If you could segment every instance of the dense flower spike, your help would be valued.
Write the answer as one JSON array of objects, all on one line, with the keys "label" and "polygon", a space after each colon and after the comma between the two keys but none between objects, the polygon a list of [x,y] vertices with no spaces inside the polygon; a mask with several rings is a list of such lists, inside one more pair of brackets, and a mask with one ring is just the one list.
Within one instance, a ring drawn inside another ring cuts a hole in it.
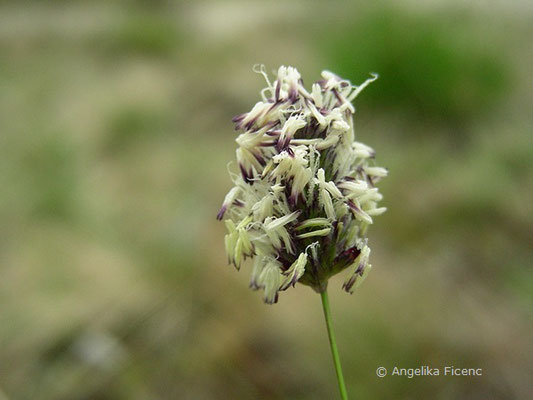
[{"label": "dense flower spike", "polygon": [[350,293],[360,284],[371,267],[366,232],[374,217],[386,212],[386,208],[377,206],[382,197],[375,185],[379,180],[387,175],[387,169],[374,165],[375,151],[368,146],[355,140],[352,116],[355,110],[351,102],[377,75],[357,87],[328,71],[322,72],[322,79],[314,84],[310,93],[304,87],[299,72],[293,67],[280,67],[275,80],[271,83],[264,69],[262,65],[255,70],[266,78],[267,87],[261,91],[262,100],[255,105],[250,112],[235,117],[236,130],[242,131],[236,140],[238,147],[236,152],[239,172],[231,175],[235,186],[229,191],[217,216],[220,220],[226,217],[227,234],[225,245],[230,262],[238,268],[246,257],[254,257],[251,288],[264,290],[264,301],[271,304],[277,301],[279,292],[299,282],[310,286],[320,293],[324,290],[330,277],[345,269],[350,270],[342,288]]}]

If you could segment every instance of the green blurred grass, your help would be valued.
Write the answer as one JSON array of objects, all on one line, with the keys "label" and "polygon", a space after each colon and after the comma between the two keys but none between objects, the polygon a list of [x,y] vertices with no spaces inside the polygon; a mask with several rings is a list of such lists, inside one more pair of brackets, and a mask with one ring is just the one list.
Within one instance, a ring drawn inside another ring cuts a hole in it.
[{"label": "green blurred grass", "polygon": [[[0,392],[10,399],[209,399],[213,398],[312,399],[334,398],[336,388],[318,296],[302,286],[283,294],[278,305],[268,308],[248,288],[249,268],[237,273],[227,266],[222,244],[224,228],[213,218],[230,183],[225,166],[235,156],[231,117],[252,107],[263,81],[250,71],[253,63],[264,62],[270,70],[282,63],[298,66],[309,85],[325,67],[360,83],[371,70],[382,76],[356,99],[358,138],[377,149],[379,162],[389,167],[391,175],[382,185],[388,211],[371,231],[374,271],[358,293],[351,297],[341,293],[339,278],[331,282],[332,306],[350,393],[357,398],[482,398],[509,399],[526,397],[533,365],[529,354],[532,298],[530,231],[533,223],[528,199],[532,193],[531,99],[527,35],[532,29],[519,17],[494,10],[386,8],[375,6],[289,3],[282,6],[255,2],[179,4],[142,2],[37,4],[12,2],[0,7],[0,244],[0,344]],[[377,379],[374,370],[379,366],[450,365],[484,368],[481,379]]]},{"label": "green blurred grass", "polygon": [[362,82],[370,71],[378,71],[382,78],[366,96],[373,107],[388,107],[414,119],[451,126],[456,133],[458,126],[478,117],[487,117],[509,89],[509,68],[505,61],[505,48],[495,33],[487,35],[473,24],[473,16],[461,15],[460,11],[418,14],[397,8],[375,10],[362,14],[355,14],[351,20],[324,34],[323,50],[340,74],[356,82]]}]

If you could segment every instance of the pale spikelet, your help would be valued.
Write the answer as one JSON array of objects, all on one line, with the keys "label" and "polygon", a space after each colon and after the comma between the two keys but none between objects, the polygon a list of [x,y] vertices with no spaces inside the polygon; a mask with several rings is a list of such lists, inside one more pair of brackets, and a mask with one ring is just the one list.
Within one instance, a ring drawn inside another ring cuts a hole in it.
[{"label": "pale spikelet", "polygon": [[263,289],[265,303],[277,302],[279,292],[300,282],[322,292],[331,276],[345,269],[350,269],[342,288],[351,293],[370,269],[366,232],[374,217],[381,215],[387,208],[377,206],[383,198],[374,184],[387,175],[387,169],[374,165],[375,152],[371,147],[355,140],[352,117],[355,110],[351,102],[369,83],[376,79],[375,75],[358,87],[328,71],[322,72],[322,79],[313,84],[310,93],[305,89],[299,73],[295,68],[282,66],[278,70],[274,81],[270,82],[264,66],[255,66],[253,70],[264,76],[267,86],[261,92],[262,100],[255,104],[250,112],[236,116],[233,120],[240,133],[236,140],[238,146],[236,153],[239,171],[230,174],[235,185],[226,196],[217,218],[226,218],[227,235],[224,243],[229,261],[239,268],[247,257],[254,257],[250,286],[254,289]]}]

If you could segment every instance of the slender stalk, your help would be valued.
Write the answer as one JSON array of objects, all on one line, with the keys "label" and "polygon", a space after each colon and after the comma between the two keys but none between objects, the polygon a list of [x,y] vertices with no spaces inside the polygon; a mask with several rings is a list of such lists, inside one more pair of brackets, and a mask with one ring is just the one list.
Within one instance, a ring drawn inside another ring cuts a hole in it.
[{"label": "slender stalk", "polygon": [[324,289],[320,294],[327,328],[331,351],[335,367],[338,384],[341,397],[342,400],[348,400],[348,397],[344,381],[338,350],[332,324],[332,320],[327,289]]}]

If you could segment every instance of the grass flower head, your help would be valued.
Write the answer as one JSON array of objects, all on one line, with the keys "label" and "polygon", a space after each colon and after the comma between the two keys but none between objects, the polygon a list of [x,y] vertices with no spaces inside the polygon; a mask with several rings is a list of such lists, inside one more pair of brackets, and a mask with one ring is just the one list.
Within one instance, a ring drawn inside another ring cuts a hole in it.
[{"label": "grass flower head", "polygon": [[225,197],[217,218],[225,221],[228,232],[225,239],[225,246],[229,261],[238,268],[247,257],[253,258],[251,289],[263,289],[264,301],[271,304],[278,301],[279,292],[287,289],[298,282],[311,287],[318,292],[324,292],[330,277],[347,269],[343,289],[350,293],[361,283],[371,267],[369,260],[370,250],[366,234],[375,217],[387,210],[379,206],[382,196],[375,185],[387,174],[387,169],[375,165],[375,152],[371,147],[355,140],[353,120],[354,108],[351,102],[377,75],[357,87],[328,71],[322,71],[322,79],[313,84],[310,91],[305,88],[299,72],[295,68],[280,66],[272,83],[262,66],[255,69],[265,77],[267,85],[261,92],[261,99],[249,112],[236,116],[233,120],[239,133],[236,154],[239,172],[231,173],[234,186]]}]

